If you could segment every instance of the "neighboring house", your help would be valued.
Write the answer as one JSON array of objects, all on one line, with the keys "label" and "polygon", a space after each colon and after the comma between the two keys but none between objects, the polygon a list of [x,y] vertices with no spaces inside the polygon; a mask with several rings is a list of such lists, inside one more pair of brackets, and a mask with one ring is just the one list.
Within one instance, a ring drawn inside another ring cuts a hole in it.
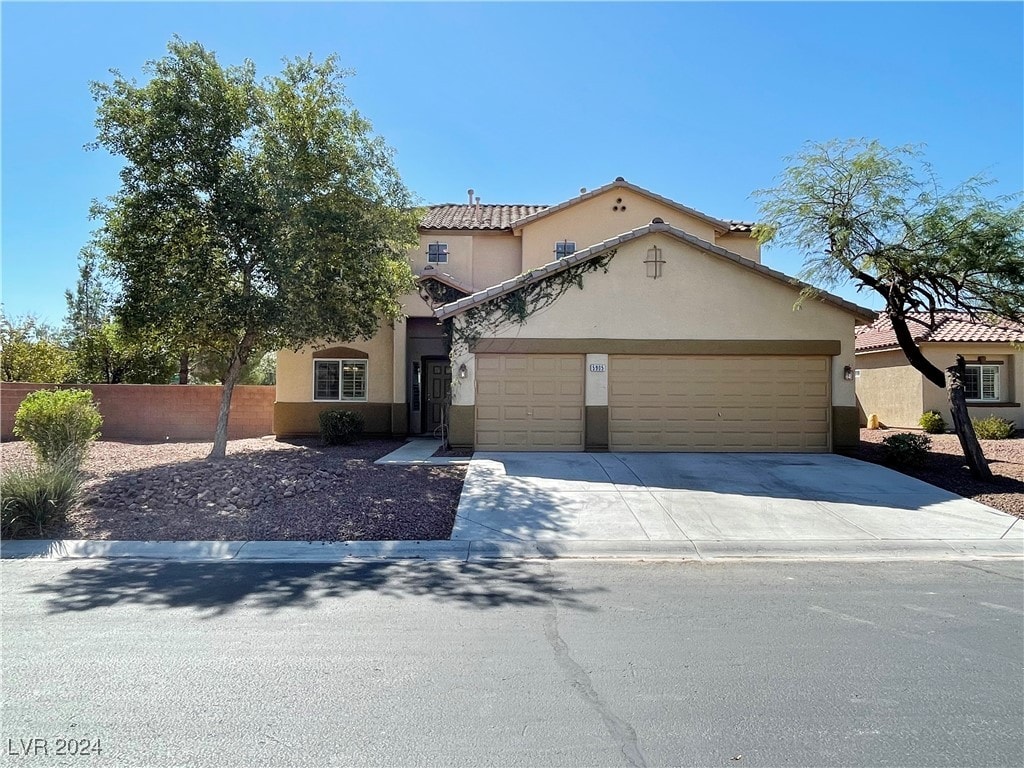
[{"label": "neighboring house", "polygon": [[[1021,389],[1024,383],[1024,326],[1007,322],[978,322],[961,313],[943,311],[936,314],[934,327],[929,327],[927,314],[915,315],[908,324],[914,339],[927,359],[942,370],[955,364],[957,355],[963,355],[966,363],[965,393],[971,417],[998,416],[1015,422],[1017,428],[1024,428],[1024,409],[1021,404]],[[856,385],[860,423],[864,425],[869,414],[877,414],[882,425],[893,427],[917,427],[922,413],[931,410],[939,410],[948,425],[952,423],[945,390],[932,384],[910,365],[900,348],[888,317],[883,315],[872,325],[859,328],[856,339],[857,374]]]},{"label": "neighboring house", "polygon": [[339,406],[363,412],[370,433],[431,434],[447,421],[451,444],[479,449],[825,451],[858,441],[853,373],[855,324],[873,321],[874,312],[824,293],[794,308],[802,284],[760,264],[760,250],[748,223],[717,219],[620,179],[555,206],[485,205],[478,203],[430,206],[421,224],[419,249],[409,256],[421,295],[404,298],[405,320],[383,328],[370,342],[279,352],[275,434],[315,433],[320,410]]}]

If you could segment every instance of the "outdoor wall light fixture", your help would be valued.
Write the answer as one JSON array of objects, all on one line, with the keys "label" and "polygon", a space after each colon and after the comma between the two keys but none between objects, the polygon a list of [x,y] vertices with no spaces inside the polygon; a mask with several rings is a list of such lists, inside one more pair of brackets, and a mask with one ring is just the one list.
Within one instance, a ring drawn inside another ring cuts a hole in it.
[{"label": "outdoor wall light fixture", "polygon": [[656,245],[650,247],[647,251],[647,256],[644,262],[646,265],[646,273],[648,278],[656,279],[662,276],[662,268],[664,261],[662,254],[662,250]]},{"label": "outdoor wall light fixture", "polygon": [[459,366],[458,371],[458,375],[459,379],[464,379],[468,376],[468,371],[467,367],[465,363],[464,363]]},{"label": "outdoor wall light fixture", "polygon": [[844,380],[851,381],[854,377],[854,372],[852,366],[846,365],[843,370],[843,376]]}]

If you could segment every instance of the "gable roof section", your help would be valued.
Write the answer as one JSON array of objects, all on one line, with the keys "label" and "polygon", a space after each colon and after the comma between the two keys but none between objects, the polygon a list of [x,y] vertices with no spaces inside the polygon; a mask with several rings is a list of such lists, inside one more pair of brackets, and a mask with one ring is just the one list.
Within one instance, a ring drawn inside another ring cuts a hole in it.
[{"label": "gable roof section", "polygon": [[617,177],[615,181],[566,201],[525,216],[514,221],[511,226],[515,229],[520,228],[549,215],[600,195],[612,189],[626,189],[671,207],[681,212],[699,219],[712,226],[717,232],[742,231],[749,231],[750,224],[746,222],[730,221],[721,220],[635,185],[626,181],[621,177]]},{"label": "gable roof section", "polygon": [[[928,313],[913,313],[908,319],[908,325],[915,342],[948,343],[1004,343],[1024,342],[1024,325],[1000,320],[989,322],[972,320],[968,314],[946,310],[936,312],[934,327],[929,327]],[[858,328],[855,341],[855,352],[861,352],[900,348],[889,317],[883,314],[871,325]]]},{"label": "gable roof section", "polygon": [[415,278],[417,283],[421,283],[432,280],[459,291],[467,295],[472,294],[472,288],[461,282],[448,273],[437,271],[429,264],[421,274]]},{"label": "gable roof section", "polygon": [[[802,289],[810,286],[786,275],[689,234],[656,218],[652,223],[614,237],[558,260],[550,262],[529,272],[435,309],[433,314],[439,319],[445,319],[486,303],[493,299],[563,271],[573,265],[590,260],[620,245],[656,232],[663,233],[706,253],[728,260],[793,288]],[[831,294],[819,291],[817,298],[865,320],[875,320],[875,312]]]},{"label": "gable roof section", "polygon": [[511,223],[515,220],[530,216],[545,209],[545,205],[492,205],[440,204],[429,206],[419,225],[420,229],[436,230],[511,230]]}]

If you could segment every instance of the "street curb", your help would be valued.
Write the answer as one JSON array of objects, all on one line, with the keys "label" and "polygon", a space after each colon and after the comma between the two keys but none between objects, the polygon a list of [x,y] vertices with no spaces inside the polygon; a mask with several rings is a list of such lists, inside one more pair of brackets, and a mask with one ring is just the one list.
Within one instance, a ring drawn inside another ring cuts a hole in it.
[{"label": "street curb", "polygon": [[451,541],[355,541],[351,542],[233,541],[103,541],[81,540],[16,540],[0,543],[0,558],[7,560],[21,559],[50,560],[110,559],[158,560],[192,562],[267,562],[330,563],[356,561],[442,561],[481,562],[507,560],[585,559],[590,560],[660,560],[710,562],[745,560],[945,560],[995,558],[1024,559],[1024,540],[871,540],[831,541]]}]

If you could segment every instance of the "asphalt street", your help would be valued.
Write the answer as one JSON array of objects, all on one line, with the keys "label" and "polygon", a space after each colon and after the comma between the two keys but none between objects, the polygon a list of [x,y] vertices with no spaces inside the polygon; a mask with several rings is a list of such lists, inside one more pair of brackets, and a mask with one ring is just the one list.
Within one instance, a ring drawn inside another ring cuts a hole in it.
[{"label": "asphalt street", "polygon": [[1024,571],[1021,561],[828,563],[451,562],[310,564],[7,560],[2,562],[2,724],[0,765],[234,766],[429,765],[474,766],[862,766],[1021,766],[1024,762]]}]

